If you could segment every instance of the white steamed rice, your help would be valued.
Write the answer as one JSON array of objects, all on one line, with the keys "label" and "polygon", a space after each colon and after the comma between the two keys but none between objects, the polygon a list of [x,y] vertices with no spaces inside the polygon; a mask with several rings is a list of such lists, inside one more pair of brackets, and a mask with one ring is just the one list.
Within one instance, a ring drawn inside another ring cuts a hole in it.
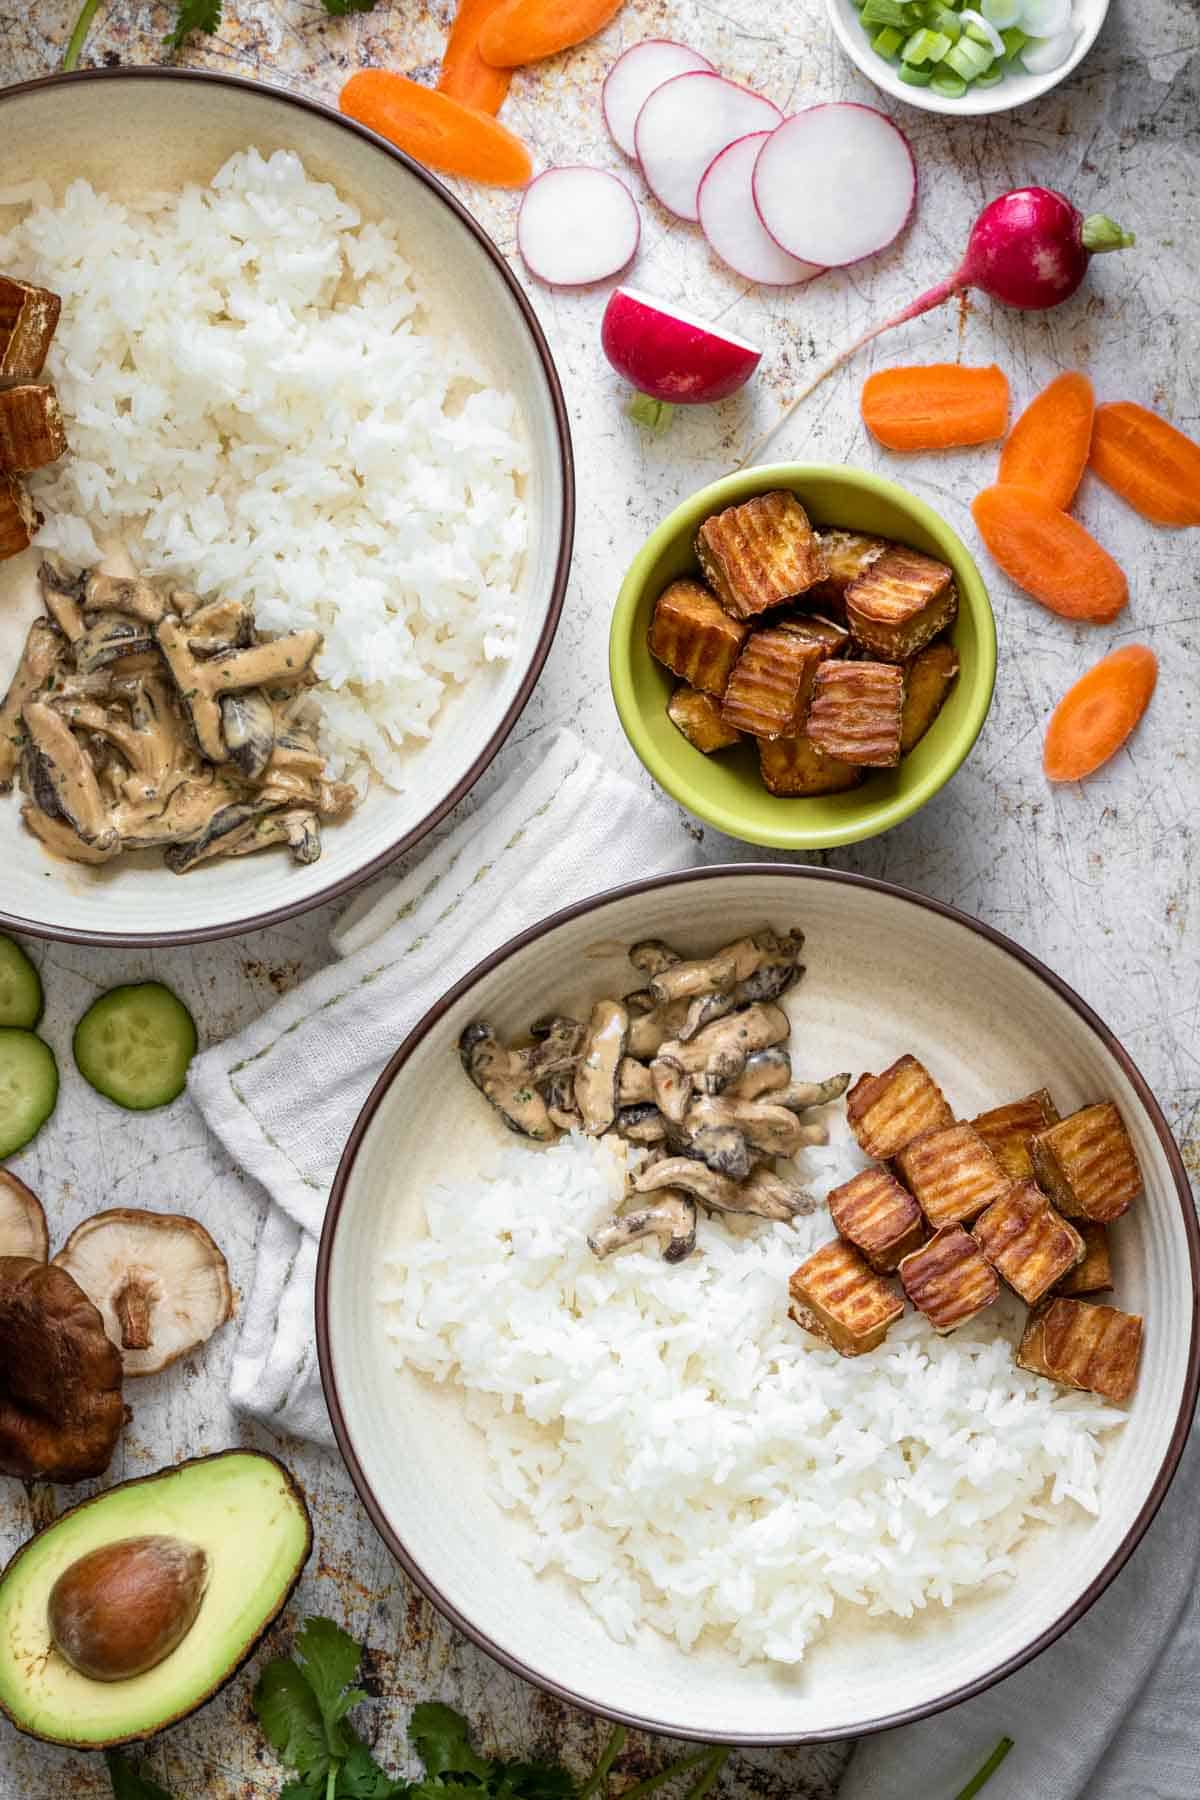
[{"label": "white steamed rice", "polygon": [[528,458],[515,407],[463,342],[435,329],[434,311],[403,255],[401,228],[389,218],[367,221],[328,184],[310,179],[296,154],[235,153],[210,183],[122,204],[78,179],[54,205],[47,189],[0,242],[0,267],[58,291],[65,308],[46,369],[62,399],[73,454],[31,483],[48,520],[37,542],[89,566],[113,543],[124,543],[139,570],[170,575],[201,592],[252,599],[264,631],[314,627],[326,633],[320,669],[326,746],[333,772],[355,774],[369,763],[386,782],[403,786],[407,748],[430,736],[446,697],[490,662],[511,657],[518,617],[517,583],[528,531],[522,484]]},{"label": "white steamed rice", "polygon": [[438,1186],[426,1198],[428,1235],[391,1259],[384,1305],[399,1364],[462,1388],[467,1417],[485,1434],[495,1499],[534,1525],[533,1566],[563,1570],[617,1641],[650,1623],[688,1649],[706,1630],[741,1659],[797,1663],[840,1603],[899,1616],[1013,1576],[1021,1543],[1040,1524],[1097,1512],[1102,1435],[1123,1418],[1094,1397],[1055,1388],[1012,1363],[1019,1309],[999,1306],[946,1339],[910,1310],[877,1353],[847,1360],[805,1336],[787,1317],[787,1276],[832,1230],[824,1207],[792,1228],[766,1225],[743,1237],[715,1218],[702,1220],[700,1255],[672,1268],[651,1247],[597,1262],[585,1234],[620,1198],[624,1170],[607,1146],[572,1136],[545,1150],[505,1148],[487,1175]]}]

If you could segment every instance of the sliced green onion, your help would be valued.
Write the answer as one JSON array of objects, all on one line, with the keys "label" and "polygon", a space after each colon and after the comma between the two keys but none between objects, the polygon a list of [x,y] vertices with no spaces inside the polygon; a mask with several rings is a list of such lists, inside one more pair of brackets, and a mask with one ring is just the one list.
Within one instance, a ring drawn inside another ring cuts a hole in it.
[{"label": "sliced green onion", "polygon": [[953,42],[957,42],[961,34],[962,28],[958,14],[953,11],[939,0],[934,15],[928,22],[931,27],[946,36]]},{"label": "sliced green onion", "polygon": [[1001,82],[1005,72],[1003,68],[995,64],[990,68],[975,78],[973,85],[980,88],[989,88]]},{"label": "sliced green onion", "polygon": [[990,51],[964,35],[946,54],[943,60],[945,65],[957,76],[968,82],[973,81],[990,68],[994,60]]},{"label": "sliced green onion", "polygon": [[920,27],[902,46],[901,57],[905,63],[918,66],[928,62],[938,63],[950,48],[950,39],[943,34]]},{"label": "sliced green onion", "polygon": [[860,16],[864,26],[890,26],[907,31],[911,29],[909,9],[897,0],[866,0]]},{"label": "sliced green onion", "polygon": [[931,84],[933,71],[928,67],[919,67],[905,63],[901,63],[898,73],[901,80],[909,85],[923,87]]},{"label": "sliced green onion", "polygon": [[894,27],[882,27],[872,40],[872,48],[879,54],[889,60],[895,60],[904,41],[903,34]]},{"label": "sliced green onion", "polygon": [[1002,31],[1018,24],[1022,13],[1024,0],[979,0],[979,9],[985,19],[999,30]]},{"label": "sliced green onion", "polygon": [[978,42],[987,46],[994,57],[1003,55],[1003,40],[999,32],[976,10],[964,8],[962,15],[963,24],[967,34]]},{"label": "sliced green onion", "polygon": [[930,83],[931,91],[950,99],[959,99],[967,92],[967,83],[955,74],[939,68],[932,76]]},{"label": "sliced green onion", "polygon": [[1010,60],[1015,59],[1030,40],[1029,35],[1017,27],[1001,30],[1001,37],[1005,47],[1005,56]]}]

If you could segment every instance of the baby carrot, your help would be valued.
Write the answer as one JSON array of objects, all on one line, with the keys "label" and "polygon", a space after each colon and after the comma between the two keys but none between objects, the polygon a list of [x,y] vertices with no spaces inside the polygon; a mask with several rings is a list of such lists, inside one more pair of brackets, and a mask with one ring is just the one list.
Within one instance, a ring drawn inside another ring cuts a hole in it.
[{"label": "baby carrot", "polygon": [[1157,681],[1158,665],[1154,652],[1144,645],[1129,645],[1112,652],[1083,675],[1065,694],[1050,718],[1045,737],[1043,757],[1044,774],[1052,781],[1077,781],[1093,773],[1123,745],[1145,712]]},{"label": "baby carrot", "polygon": [[994,485],[982,491],[972,503],[972,512],[981,536],[993,558],[1014,582],[1051,611],[1068,618],[1098,622],[1110,621],[1124,607],[1128,596],[1125,576],[1114,560],[1075,519],[1052,504],[1036,489],[1011,485]]},{"label": "baby carrot", "polygon": [[873,437],[890,449],[904,451],[931,450],[985,442],[1002,436],[1007,426],[1009,395],[1007,379],[997,366],[966,367],[952,363],[924,366],[895,367],[874,372],[864,384],[861,401],[862,417]]},{"label": "baby carrot", "polygon": [[1090,459],[1094,473],[1142,515],[1155,523],[1179,527],[1200,525],[1200,445],[1150,411],[1134,403],[1107,403],[1096,410]]},{"label": "baby carrot", "polygon": [[506,0],[483,26],[479,38],[479,52],[484,61],[498,68],[511,68],[546,58],[589,38],[601,30],[619,10],[624,0]]},{"label": "baby carrot", "polygon": [[1065,510],[1071,503],[1089,456],[1094,412],[1094,396],[1090,380],[1079,371],[1067,371],[1057,376],[1029,404],[1016,421],[1002,449],[997,480],[1002,484],[1035,487],[1054,505]]},{"label": "baby carrot", "polygon": [[533,169],[526,145],[491,116],[450,96],[383,69],[367,69],[354,74],[341,90],[340,111],[384,137],[423,164],[440,171],[499,186],[520,187],[528,183]]},{"label": "baby carrot", "polygon": [[493,116],[498,112],[508,93],[511,77],[510,70],[496,68],[484,62],[479,53],[478,44],[480,30],[504,0],[459,0],[444,51],[437,83],[438,90]]}]

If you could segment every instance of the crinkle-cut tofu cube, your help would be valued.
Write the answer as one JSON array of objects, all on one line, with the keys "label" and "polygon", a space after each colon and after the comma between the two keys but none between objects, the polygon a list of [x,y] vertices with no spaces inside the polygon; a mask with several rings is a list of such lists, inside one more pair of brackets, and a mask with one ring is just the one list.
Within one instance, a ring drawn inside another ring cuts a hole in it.
[{"label": "crinkle-cut tofu cube", "polygon": [[885,1168],[875,1167],[864,1170],[828,1194],[829,1212],[840,1234],[858,1249],[877,1273],[894,1272],[902,1258],[921,1245],[925,1236],[925,1220],[915,1200]]},{"label": "crinkle-cut tofu cube", "polygon": [[1032,1179],[1016,1183],[977,1218],[971,1233],[984,1255],[1008,1285],[1031,1307],[1041,1300],[1062,1276],[1081,1262],[1085,1243],[1077,1230],[1052,1207],[1048,1199]]},{"label": "crinkle-cut tofu cube", "polygon": [[810,1312],[833,1347],[845,1356],[856,1356],[879,1347],[892,1323],[903,1314],[903,1301],[897,1291],[873,1272],[858,1251],[838,1238],[822,1246],[791,1275],[788,1290],[795,1307]]},{"label": "crinkle-cut tofu cube", "polygon": [[1029,1145],[1034,1136],[1059,1120],[1059,1115],[1048,1090],[1043,1088],[1020,1099],[982,1113],[971,1121],[972,1126],[984,1140],[1003,1169],[1015,1180],[1026,1180],[1034,1174]]},{"label": "crinkle-cut tofu cube", "polygon": [[945,1334],[968,1322],[995,1300],[1001,1290],[998,1276],[968,1232],[959,1225],[947,1225],[938,1230],[926,1243],[906,1256],[899,1265],[899,1278],[910,1301],[925,1315],[939,1334]]},{"label": "crinkle-cut tofu cube", "polygon": [[32,379],[40,374],[60,317],[61,299],[52,292],[9,276],[0,275],[0,379]]},{"label": "crinkle-cut tofu cube", "polygon": [[737,618],[749,619],[806,592],[825,576],[827,564],[805,510],[790,491],[774,491],[754,498],[709,517],[699,528],[695,548],[702,569],[722,605]]},{"label": "crinkle-cut tofu cube", "polygon": [[1106,1305],[1054,1297],[1031,1314],[1016,1355],[1018,1366],[1072,1388],[1094,1392],[1113,1402],[1124,1402],[1132,1393],[1136,1379],[1143,1334],[1143,1318]]},{"label": "crinkle-cut tofu cube", "polygon": [[817,669],[806,732],[819,749],[831,756],[866,767],[892,767],[899,763],[904,680],[902,670],[894,664],[862,661],[823,661]]},{"label": "crinkle-cut tofu cube", "polygon": [[14,556],[28,548],[43,521],[43,515],[35,505],[23,484],[15,477],[0,473],[0,561]]},{"label": "crinkle-cut tofu cube", "polygon": [[772,621],[773,628],[793,634],[806,641],[822,644],[826,659],[837,658],[845,652],[850,642],[849,634],[842,626],[829,619],[814,615],[791,615],[778,617]]},{"label": "crinkle-cut tofu cube", "polygon": [[691,687],[721,697],[747,634],[746,628],[728,615],[705,585],[685,577],[671,583],[657,599],[647,640],[651,653]]},{"label": "crinkle-cut tofu cube", "polygon": [[805,641],[792,634],[769,628],[754,632],[742,648],[722,699],[722,716],[726,724],[760,738],[798,735],[805,720],[815,674],[825,652],[822,645]]},{"label": "crinkle-cut tofu cube", "polygon": [[845,592],[853,581],[889,548],[889,542],[882,538],[841,529],[818,531],[818,541],[825,559],[827,573],[824,579],[807,594],[805,602],[818,605],[840,621],[845,620]]},{"label": "crinkle-cut tofu cube", "polygon": [[907,1144],[895,1157],[896,1172],[915,1197],[933,1228],[972,1220],[1011,1188],[1011,1181],[977,1132],[967,1123],[957,1123],[926,1134]]},{"label": "crinkle-cut tofu cube", "polygon": [[930,644],[906,666],[904,696],[901,718],[901,754],[906,754],[924,737],[940,712],[959,672],[959,656],[953,645],[944,641]]},{"label": "crinkle-cut tofu cube", "polygon": [[1085,1217],[1105,1224],[1125,1212],[1142,1189],[1142,1177],[1134,1148],[1116,1105],[1110,1101],[1088,1106],[1033,1136],[1030,1149],[1035,1177],[1061,1211],[1069,1217]]},{"label": "crinkle-cut tofu cube", "polygon": [[798,737],[758,738],[761,777],[768,791],[777,796],[803,797],[849,790],[859,785],[865,779],[862,768],[825,755],[803,734]]},{"label": "crinkle-cut tofu cube", "polygon": [[667,706],[667,712],[672,722],[692,746],[706,755],[740,742],[741,734],[723,720],[719,701],[712,695],[684,685],[674,692]]},{"label": "crinkle-cut tofu cube", "polygon": [[869,653],[885,661],[901,662],[915,655],[951,622],[957,610],[957,592],[949,566],[904,546],[893,544],[864,570],[847,589],[845,599],[847,622],[852,638]]},{"label": "crinkle-cut tofu cube", "polygon": [[1102,1224],[1080,1219],[1077,1226],[1084,1245],[1084,1258],[1057,1283],[1057,1293],[1066,1296],[1097,1293],[1111,1291],[1114,1284],[1110,1247],[1107,1228]]},{"label": "crinkle-cut tofu cube", "polygon": [[0,388],[0,470],[7,472],[30,472],[51,464],[65,454],[68,444],[61,409],[54,387],[41,383],[25,383]]},{"label": "crinkle-cut tofu cube", "polygon": [[939,1086],[916,1058],[907,1053],[880,1074],[863,1074],[846,1095],[847,1120],[864,1154],[881,1159],[891,1158],[917,1137],[953,1124],[954,1116]]}]

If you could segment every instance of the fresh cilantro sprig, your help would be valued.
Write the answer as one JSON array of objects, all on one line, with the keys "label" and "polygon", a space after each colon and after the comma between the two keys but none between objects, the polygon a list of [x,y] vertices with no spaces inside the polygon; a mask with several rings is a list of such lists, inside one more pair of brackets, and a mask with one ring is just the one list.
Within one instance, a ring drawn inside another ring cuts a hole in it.
[{"label": "fresh cilantro sprig", "polygon": [[[174,0],[177,16],[174,27],[164,39],[165,45],[176,50],[180,49],[189,35],[197,31],[211,35],[216,33],[222,21],[223,0]],[[82,51],[101,0],[84,0],[63,58],[63,70],[68,71],[77,68]],[[335,17],[373,11],[379,0],[321,0],[325,13]]]},{"label": "fresh cilantro sprig", "polygon": [[177,19],[173,30],[167,34],[164,43],[175,50],[181,48],[187,37],[194,31],[201,31],[210,35],[216,33],[222,21],[222,0],[176,0],[177,10]]}]

